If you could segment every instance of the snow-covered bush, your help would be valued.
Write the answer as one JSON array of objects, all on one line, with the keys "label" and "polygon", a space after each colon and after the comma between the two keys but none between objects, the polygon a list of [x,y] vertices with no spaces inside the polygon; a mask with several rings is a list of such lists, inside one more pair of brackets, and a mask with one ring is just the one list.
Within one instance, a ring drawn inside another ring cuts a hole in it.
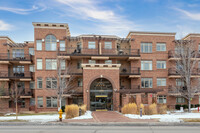
[{"label": "snow-covered bush", "polygon": [[125,105],[122,107],[122,113],[125,114],[137,114],[137,105],[134,103],[130,103]]},{"label": "snow-covered bush", "polygon": [[65,109],[66,117],[65,116],[66,119],[73,118],[79,116],[79,109],[78,105],[73,104],[71,105],[66,105]]}]

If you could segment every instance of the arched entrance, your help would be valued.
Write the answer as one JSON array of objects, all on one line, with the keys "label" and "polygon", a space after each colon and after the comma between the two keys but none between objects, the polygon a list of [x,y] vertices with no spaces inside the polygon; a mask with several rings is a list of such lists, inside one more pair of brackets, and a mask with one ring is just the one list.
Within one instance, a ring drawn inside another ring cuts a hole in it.
[{"label": "arched entrance", "polygon": [[90,88],[90,109],[91,111],[104,110],[113,110],[113,89],[112,85],[110,81],[104,78],[99,78],[95,80],[91,83]]}]

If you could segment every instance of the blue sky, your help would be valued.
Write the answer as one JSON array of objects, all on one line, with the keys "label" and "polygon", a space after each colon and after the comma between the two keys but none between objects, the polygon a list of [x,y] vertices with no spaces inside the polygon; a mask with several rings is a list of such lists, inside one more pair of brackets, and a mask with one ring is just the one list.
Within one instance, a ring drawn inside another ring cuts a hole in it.
[{"label": "blue sky", "polygon": [[0,0],[0,36],[4,35],[8,36],[16,42],[32,41],[34,36],[32,22],[44,22],[67,23],[69,24],[70,31],[72,36],[83,34],[103,34],[116,35],[122,37],[126,37],[129,31],[146,31],[169,32],[177,32],[176,38],[180,38],[184,36],[189,33],[200,33],[200,0]]}]

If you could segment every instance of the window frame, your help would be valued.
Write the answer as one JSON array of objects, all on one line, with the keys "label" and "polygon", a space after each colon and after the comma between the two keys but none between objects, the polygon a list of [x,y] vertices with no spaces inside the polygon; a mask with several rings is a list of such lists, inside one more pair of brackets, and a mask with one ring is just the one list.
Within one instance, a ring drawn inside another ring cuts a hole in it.
[{"label": "window frame", "polygon": [[[45,62],[46,70],[57,70],[57,60],[55,59],[45,59]],[[55,66],[54,67],[54,65],[55,65]]]},{"label": "window frame", "polygon": [[[65,45],[65,41],[63,39],[61,42],[60,40],[60,45],[59,50],[61,51],[65,51],[65,47],[66,49]],[[61,46],[62,45],[64,46]]]},{"label": "window frame", "polygon": [[[166,78],[157,78],[157,86],[161,87],[162,86],[166,86],[166,81],[167,83]],[[160,79],[160,86],[158,83]],[[163,82],[163,81],[165,81],[164,85]]]},{"label": "window frame", "polygon": [[[46,51],[56,51],[57,48],[57,39],[56,39],[56,36],[53,35],[48,35],[45,37],[45,49]],[[50,37],[48,38],[48,37]],[[50,46],[48,47],[48,46]],[[55,45],[55,46],[54,45]],[[49,48],[49,49],[48,48]]]},{"label": "window frame", "polygon": [[105,64],[112,64],[112,60],[105,60]]},{"label": "window frame", "polygon": [[[49,108],[57,108],[58,107],[57,98],[58,97],[46,97],[46,107]],[[50,101],[50,106],[48,106],[48,102]],[[54,106],[54,101],[56,104],[56,106]]]},{"label": "window frame", "polygon": [[112,49],[112,42],[104,42],[104,49]]},{"label": "window frame", "polygon": [[[156,65],[157,69],[166,69],[166,61],[156,61]],[[158,67],[159,65],[159,63],[161,67],[160,68]]]},{"label": "window frame", "polygon": [[[141,88],[153,88],[153,78],[141,78]],[[148,81],[148,86],[146,86],[146,83],[144,82]]]},{"label": "window frame", "polygon": [[[156,51],[162,52],[166,51],[166,43],[156,43]],[[164,45],[164,49],[163,51],[163,47]],[[160,45],[160,46],[159,47],[159,45]]]},{"label": "window frame", "polygon": [[[167,96],[165,95],[158,95],[157,98],[157,103],[160,104],[166,104],[167,102]],[[160,102],[161,99],[162,102]]]},{"label": "window frame", "polygon": [[[43,79],[40,77],[38,77],[37,80],[37,89],[38,89],[42,89],[43,87]],[[40,88],[40,84],[41,84],[41,88]],[[40,81],[41,83],[39,83]]]},{"label": "window frame", "polygon": [[[48,77],[46,79],[46,88],[49,89],[57,89],[58,82],[56,78]],[[49,82],[49,83],[48,84],[48,82]],[[56,83],[55,84],[55,82],[56,82]]]},{"label": "window frame", "polygon": [[[94,41],[88,41],[88,49],[96,49],[96,42]],[[93,47],[92,48],[90,43],[94,43],[93,44],[91,44],[95,46]]]},{"label": "window frame", "polygon": [[[154,61],[146,60],[142,60],[141,63],[141,70],[153,70],[153,67],[152,69],[153,66],[152,67],[153,62]],[[148,69],[145,68],[148,63]]]},{"label": "window frame", "polygon": [[[37,107],[39,108],[43,108],[44,107],[43,96],[37,96]],[[40,105],[39,102],[39,100],[42,104],[41,105],[43,106],[38,106]]]},{"label": "window frame", "polygon": [[42,40],[36,40],[36,50],[38,51],[42,51]]},{"label": "window frame", "polygon": [[[152,53],[152,42],[141,42],[141,53]],[[146,48],[147,48],[147,49],[146,50]]]},{"label": "window frame", "polygon": [[[36,59],[37,69],[38,70],[43,70],[43,59],[39,58],[41,59]],[[42,64],[39,64],[40,63]],[[42,67],[39,67],[40,66]]]},{"label": "window frame", "polygon": [[176,97],[176,103],[185,103],[185,98],[181,97]]}]

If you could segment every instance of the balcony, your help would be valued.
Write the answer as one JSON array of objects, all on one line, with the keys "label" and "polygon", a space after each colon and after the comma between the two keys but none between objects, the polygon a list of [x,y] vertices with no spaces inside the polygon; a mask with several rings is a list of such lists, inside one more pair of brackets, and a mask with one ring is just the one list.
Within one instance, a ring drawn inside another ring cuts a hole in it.
[{"label": "balcony", "polygon": [[24,64],[31,64],[32,62],[32,55],[26,54],[21,53],[23,54],[14,54],[4,53],[0,53],[0,63],[3,64],[17,63]]},{"label": "balcony", "polygon": [[33,76],[33,73],[31,72],[13,72],[15,73],[6,71],[1,71],[0,74],[0,81],[5,81],[14,80],[27,81],[31,81]]},{"label": "balcony", "polygon": [[82,69],[78,69],[76,70],[72,70],[69,72],[63,72],[65,71],[61,72],[61,77],[69,78],[73,76],[82,76],[83,74]]},{"label": "balcony", "polygon": [[113,48],[114,49],[103,49],[105,48],[99,49],[95,49],[81,48],[72,47],[68,48],[57,48],[59,49],[58,52],[58,56],[125,56],[130,57],[128,56],[135,57],[140,57],[140,53],[139,49],[119,49],[121,50],[117,49]]},{"label": "balcony", "polygon": [[[185,86],[175,86],[169,85],[168,90],[168,94],[171,96],[178,96],[182,95],[180,94],[186,92],[187,92],[187,90]],[[195,90],[197,91],[193,92],[193,94],[198,95],[200,94],[200,91],[199,90]],[[180,93],[178,90],[182,90],[182,92]],[[176,90],[176,88],[177,88],[177,89]]]},{"label": "balcony", "polygon": [[[181,52],[176,50],[172,50],[168,52],[168,59],[171,60],[178,60],[179,59],[176,55],[177,52]],[[197,56],[192,58],[194,59],[196,59],[200,60],[200,53],[194,54]],[[194,52],[195,52],[195,51],[194,50]],[[197,52],[197,51],[196,50],[196,52]]]},{"label": "balcony", "polygon": [[[33,96],[33,90],[26,91],[24,91],[28,89],[23,89],[23,91],[19,94],[20,96],[20,98],[32,98]],[[6,91],[8,92],[3,92],[0,97],[1,98],[11,98],[9,97],[16,94],[14,93],[15,94],[11,94],[11,92],[10,92]]]},{"label": "balcony", "polygon": [[[178,71],[174,68],[169,68],[168,70],[168,74],[169,78],[181,78],[181,76]],[[200,77],[200,69],[198,68],[194,68],[196,69],[193,69],[192,73],[191,78]]]},{"label": "balcony", "polygon": [[129,68],[121,68],[120,71],[120,76],[129,76],[129,78],[139,78],[141,74],[140,72],[140,68],[138,67],[131,67]]}]

